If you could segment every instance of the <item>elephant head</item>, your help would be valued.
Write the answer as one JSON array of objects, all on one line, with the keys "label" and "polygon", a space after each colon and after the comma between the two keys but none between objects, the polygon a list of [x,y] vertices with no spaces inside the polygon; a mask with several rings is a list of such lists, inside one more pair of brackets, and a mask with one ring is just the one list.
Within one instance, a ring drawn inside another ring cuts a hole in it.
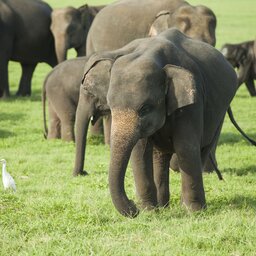
[{"label": "elephant head", "polygon": [[59,64],[67,58],[67,50],[71,48],[75,48],[77,52],[77,56],[82,56],[86,55],[86,40],[89,29],[93,20],[97,13],[102,7],[97,8],[95,7],[89,7],[87,4],[78,8],[69,7],[57,9],[53,10],[51,16],[52,20],[51,25],[51,30],[54,36],[55,42],[55,48]]},{"label": "elephant head", "polygon": [[194,103],[197,95],[195,80],[193,75],[189,70],[173,65],[166,65],[158,58],[152,59],[148,56],[144,56],[135,51],[134,53],[119,58],[114,64],[111,71],[110,85],[107,97],[108,103],[110,107],[112,116],[111,139],[111,157],[109,171],[109,183],[112,200],[117,210],[125,216],[134,217],[138,214],[138,210],[133,202],[129,200],[126,194],[124,186],[124,179],[127,166],[132,150],[139,139],[151,136],[164,125],[167,116],[171,115],[175,110]]},{"label": "elephant head", "polygon": [[200,6],[182,5],[172,14],[168,11],[163,10],[157,14],[153,23],[150,28],[149,36],[154,36],[171,27],[175,27],[188,36],[194,39],[200,40],[215,46],[216,42],[215,32],[216,26],[216,18],[213,12],[208,8],[204,6]]}]

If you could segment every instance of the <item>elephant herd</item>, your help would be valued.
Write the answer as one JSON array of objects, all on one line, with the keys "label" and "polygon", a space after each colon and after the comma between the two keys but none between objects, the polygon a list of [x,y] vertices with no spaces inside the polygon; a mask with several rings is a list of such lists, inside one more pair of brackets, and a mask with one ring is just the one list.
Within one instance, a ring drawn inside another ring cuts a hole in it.
[{"label": "elephant herd", "polygon": [[[137,216],[139,210],[133,201],[129,200],[125,192],[124,181],[127,164],[131,160],[137,196],[142,209],[150,209],[167,206],[169,201],[169,168],[180,170],[182,187],[181,202],[188,210],[197,211],[206,207],[202,170],[216,169],[215,151],[226,112],[232,113],[229,106],[239,86],[245,82],[251,96],[256,96],[256,92],[253,80],[256,79],[256,40],[237,44],[225,44],[220,51],[214,48],[216,42],[215,31],[217,22],[216,17],[212,10],[205,6],[193,6],[182,0],[120,0],[106,6],[91,6],[85,5],[78,8],[69,7],[53,10],[45,2],[38,0],[0,0],[0,98],[10,96],[8,81],[8,60],[21,62],[22,74],[17,95],[25,96],[31,94],[31,81],[34,70],[38,62],[45,62],[54,67],[46,77],[42,89],[42,95],[45,137],[49,139],[60,138],[67,141],[75,141],[76,149],[73,176],[85,175],[84,164],[87,134],[89,126],[97,133],[101,130],[100,120],[105,117],[104,129],[105,141],[110,147],[109,187],[113,204],[121,214],[131,217]],[[68,48],[75,48],[78,57],[66,61]],[[49,129],[46,123],[46,99],[48,101]]]}]

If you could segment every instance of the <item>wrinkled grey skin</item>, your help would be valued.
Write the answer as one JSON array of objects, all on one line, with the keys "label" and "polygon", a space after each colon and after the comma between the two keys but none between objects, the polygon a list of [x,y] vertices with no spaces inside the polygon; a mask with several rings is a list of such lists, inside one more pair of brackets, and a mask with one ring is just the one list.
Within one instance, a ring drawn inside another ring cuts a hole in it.
[{"label": "wrinkled grey skin", "polygon": [[[85,63],[86,63],[89,57],[78,57],[78,58],[65,61],[56,66],[47,76],[45,79],[42,92],[43,111],[44,119],[45,136],[49,139],[55,139],[60,138],[66,141],[75,141],[74,131],[74,127],[76,110],[78,102],[81,82],[83,76]],[[49,122],[50,122],[49,131],[48,131],[46,123],[46,97],[48,100]]]},{"label": "wrinkled grey skin", "polygon": [[88,6],[87,4],[78,8],[70,7],[61,8],[53,10],[51,17],[52,21],[50,27],[55,39],[55,47],[58,60],[59,63],[67,59],[67,51],[71,48],[75,48],[78,56],[86,56],[86,51],[85,46],[88,32],[91,25],[96,15],[104,6]]},{"label": "wrinkled grey skin", "polygon": [[52,10],[50,6],[44,2],[37,0],[0,0],[0,29],[1,33],[0,40],[0,98],[10,96],[8,76],[8,64],[9,60],[20,62],[22,70],[22,76],[19,84],[19,88],[16,95],[24,96],[31,95],[31,79],[37,63],[41,62],[45,62],[53,67],[57,64],[57,60],[54,47],[54,40],[50,30],[51,14]]},{"label": "wrinkled grey skin", "polygon": [[[222,54],[211,46],[202,42],[190,39],[175,29],[170,29],[155,37],[135,40],[125,54],[123,49],[108,53],[109,63],[105,70],[110,77],[110,83],[107,98],[107,103],[111,110],[112,119],[111,136],[111,155],[109,171],[109,183],[112,200],[117,210],[125,216],[134,217],[138,214],[138,210],[134,203],[128,199],[124,187],[124,178],[128,162],[131,156],[132,161],[137,195],[139,196],[141,206],[147,209],[167,205],[169,201],[169,161],[173,153],[177,153],[182,180],[182,204],[192,211],[200,210],[206,207],[206,203],[202,175],[202,168],[218,135],[227,109],[237,89],[237,78],[232,66],[226,61]],[[90,67],[84,77],[82,98],[87,97],[94,97],[91,91],[94,82]],[[98,65],[103,65],[105,56],[98,55],[98,60],[94,61],[92,67],[97,68]],[[101,67],[101,72],[105,71]],[[112,68],[110,59],[113,63]]]},{"label": "wrinkled grey skin", "polygon": [[104,8],[97,16],[94,21],[88,34],[87,43],[87,54],[104,50],[113,50],[122,47],[134,39],[157,35],[159,33],[171,27],[175,27],[190,37],[215,45],[216,40],[215,36],[216,18],[213,12],[208,8],[204,6],[192,6],[182,0],[164,0],[160,1],[150,0],[121,0],[113,3]]},{"label": "wrinkled grey skin", "polygon": [[255,86],[254,81],[256,78],[256,40],[254,41],[247,41],[242,43],[236,44],[226,44],[222,46],[221,51],[225,58],[230,62],[233,67],[237,68],[238,84],[239,87],[244,82],[251,96],[256,96],[256,90]]},{"label": "wrinkled grey skin", "polygon": [[[215,34],[216,22],[216,18],[212,10],[204,6],[193,6],[182,0],[163,0],[159,1],[153,0],[121,0],[113,3],[104,8],[96,17],[89,31],[86,46],[87,54],[104,50],[114,50],[124,46],[133,40],[138,38],[142,38],[150,36],[154,36],[170,27],[177,27],[180,31],[193,38],[204,41],[214,46],[216,42]],[[101,133],[102,127],[101,123],[98,121],[91,131],[96,135]]]}]

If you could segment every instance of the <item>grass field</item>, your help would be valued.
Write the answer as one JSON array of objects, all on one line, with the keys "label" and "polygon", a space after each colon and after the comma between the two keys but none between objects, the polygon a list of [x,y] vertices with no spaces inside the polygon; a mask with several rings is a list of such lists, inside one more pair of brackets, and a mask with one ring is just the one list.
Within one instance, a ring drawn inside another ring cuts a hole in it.
[{"label": "grass field", "polygon": [[[60,141],[46,141],[43,137],[42,108],[40,99],[43,80],[50,68],[44,64],[39,64],[33,78],[33,95],[29,98],[17,98],[13,96],[9,99],[0,101],[0,158],[7,159],[7,167],[17,183],[17,193],[6,192],[0,187],[0,255],[141,255],[213,255],[251,256],[256,254],[255,240],[256,236],[256,149],[243,140],[227,118],[225,121],[217,153],[217,158],[225,180],[220,182],[215,174],[204,175],[204,179],[208,208],[205,212],[188,214],[179,206],[180,190],[180,174],[171,172],[171,199],[169,208],[158,212],[142,212],[136,219],[127,219],[119,215],[112,204],[109,193],[107,177],[109,158],[109,148],[102,144],[98,144],[91,140],[87,149],[86,168],[89,172],[90,176],[73,178],[71,174],[74,160],[74,144]],[[203,4],[212,8],[218,18],[217,35],[217,49],[226,42],[235,43],[256,38],[255,30],[256,20],[256,0],[224,0],[220,1],[204,0],[190,0],[191,4]],[[232,104],[233,111],[237,121],[250,136],[256,139],[256,99],[250,97],[243,85],[239,90]],[[10,63],[9,68],[12,96],[17,91],[20,69],[18,63]],[[85,3],[80,0],[47,0],[53,8],[71,5],[78,7]],[[129,197],[135,200],[134,185],[130,167],[127,172],[126,189]],[[108,2],[97,0],[87,2],[92,5]],[[74,56],[74,52],[70,51],[69,57]]]}]

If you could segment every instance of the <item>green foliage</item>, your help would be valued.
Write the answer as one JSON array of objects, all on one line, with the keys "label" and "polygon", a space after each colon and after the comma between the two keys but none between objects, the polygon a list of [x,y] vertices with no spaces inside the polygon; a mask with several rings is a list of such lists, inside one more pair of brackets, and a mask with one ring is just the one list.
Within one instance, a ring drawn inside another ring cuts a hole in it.
[{"label": "green foliage", "polygon": [[[50,67],[44,64],[39,64],[33,78],[33,97],[19,98],[13,96],[9,99],[0,101],[0,158],[7,159],[7,167],[17,183],[17,193],[11,193],[0,189],[0,255],[197,255],[255,255],[256,219],[256,178],[255,149],[243,140],[227,118],[225,121],[218,149],[217,156],[225,181],[219,182],[215,174],[204,175],[204,180],[208,206],[206,211],[194,214],[188,214],[180,206],[180,174],[171,172],[171,203],[167,209],[150,212],[142,212],[135,220],[127,219],[119,215],[113,207],[108,190],[108,178],[109,148],[98,141],[93,139],[89,141],[86,158],[86,168],[89,176],[72,178],[72,171],[74,159],[74,144],[61,141],[46,141],[43,137],[43,131],[41,97],[41,88],[45,75],[50,71]],[[256,4],[254,0],[212,1],[191,0],[192,5],[200,3],[210,6],[216,14],[218,19],[217,38],[217,49],[225,42],[238,42],[255,38]],[[252,137],[256,138],[255,124],[256,110],[256,99],[249,96],[245,86],[241,86],[232,104],[234,114],[241,127]],[[9,64],[11,89],[12,96],[17,90],[20,74],[20,66],[13,62]],[[133,179],[130,168],[127,169],[126,190],[131,199],[136,200]],[[54,8],[69,5],[79,6],[85,3],[81,0],[69,1],[47,0]],[[88,1],[89,4],[101,4],[105,1]],[[74,56],[74,52],[70,51],[70,57]]]}]

